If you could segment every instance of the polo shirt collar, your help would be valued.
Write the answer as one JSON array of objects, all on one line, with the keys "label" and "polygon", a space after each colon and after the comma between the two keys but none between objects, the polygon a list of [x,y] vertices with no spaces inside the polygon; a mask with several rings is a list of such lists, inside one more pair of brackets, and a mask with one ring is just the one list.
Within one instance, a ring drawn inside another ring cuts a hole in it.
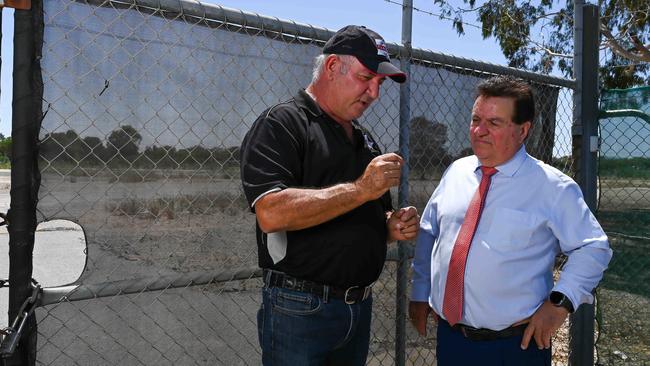
[{"label": "polo shirt collar", "polygon": [[[496,168],[500,174],[505,175],[503,176],[513,177],[521,167],[527,158],[527,154],[526,152],[525,145],[522,145],[512,158],[503,164],[496,166]],[[475,172],[479,169],[481,165],[479,160],[476,158],[476,163]]]},{"label": "polo shirt collar", "polygon": [[[297,105],[299,107],[310,113],[314,117],[326,117],[334,123],[336,123],[328,114],[324,112],[316,102],[306,91],[306,90],[301,88],[298,93],[294,98]],[[351,123],[354,129],[358,130],[362,130],[361,126],[357,120],[352,120]]]},{"label": "polo shirt collar", "polygon": [[302,108],[311,114],[312,116],[317,117],[325,114],[315,101],[304,89],[300,89],[298,93],[294,98],[298,107]]}]

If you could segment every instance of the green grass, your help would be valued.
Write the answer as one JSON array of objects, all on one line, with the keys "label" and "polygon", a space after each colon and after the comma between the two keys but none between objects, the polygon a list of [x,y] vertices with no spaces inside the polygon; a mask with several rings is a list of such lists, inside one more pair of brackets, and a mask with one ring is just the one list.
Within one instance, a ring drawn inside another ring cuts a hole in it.
[{"label": "green grass", "polygon": [[597,215],[599,221],[606,232],[613,232],[623,234],[629,236],[650,237],[650,211],[646,210],[611,211],[604,211],[600,210]]},{"label": "green grass", "polygon": [[650,267],[650,240],[634,240],[618,236],[610,233],[609,237],[610,245],[613,251],[613,256],[600,286],[612,290],[622,291],[628,293],[640,295],[646,298],[650,299],[650,272],[646,269]]},{"label": "green grass", "polygon": [[598,220],[608,234],[611,247],[614,253],[602,283],[602,287],[641,295],[650,299],[650,271],[646,270],[650,267],[650,211],[642,210],[633,211],[598,211]]},{"label": "green grass", "polygon": [[623,159],[601,158],[599,161],[599,175],[605,177],[633,178],[650,179],[650,158],[633,158]]}]

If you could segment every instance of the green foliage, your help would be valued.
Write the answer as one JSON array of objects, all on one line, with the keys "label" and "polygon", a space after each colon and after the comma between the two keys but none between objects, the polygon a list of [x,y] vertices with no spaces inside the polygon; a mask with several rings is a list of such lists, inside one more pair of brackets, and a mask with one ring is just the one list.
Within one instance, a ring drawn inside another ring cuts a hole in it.
[{"label": "green foliage", "polygon": [[[573,37],[574,7],[572,0],[565,0],[565,5],[560,7],[551,0],[538,0],[535,5],[529,1],[517,0],[489,0],[476,4],[476,0],[462,0],[470,9],[453,8],[446,0],[432,0],[440,7],[442,15],[453,19],[453,26],[460,35],[464,34],[463,23],[465,14],[474,13],[482,26],[482,34],[484,38],[493,37],[497,39],[504,55],[509,60],[509,66],[545,73],[550,73],[556,66],[566,77],[572,77],[573,70],[572,59],[574,43]],[[600,79],[606,89],[623,88],[650,84],[650,63],[647,59],[650,51],[647,46],[650,42],[650,13],[647,0],[599,0],[601,25],[604,43],[600,46],[613,49],[612,56],[599,68]],[[541,32],[543,37],[537,36]]]},{"label": "green foliage", "polygon": [[11,165],[10,163],[11,149],[12,140],[11,137],[6,137],[0,133],[0,169],[9,169]]},{"label": "green foliage", "polygon": [[108,138],[108,142],[106,147],[107,155],[113,159],[116,164],[121,165],[128,165],[138,157],[139,145],[143,137],[130,125],[126,125],[111,132]]},{"label": "green foliage", "polygon": [[6,156],[0,156],[0,169],[9,169],[11,168],[11,164],[9,158]]},{"label": "green foliage", "polygon": [[[650,6],[647,0],[598,0],[601,11],[601,23],[606,30],[616,31],[620,38],[621,47],[626,50],[636,50],[640,45],[645,45],[647,52],[647,46],[650,42]],[[650,62],[639,62],[637,66],[621,67],[619,66],[631,64],[630,60],[616,54],[601,68],[600,76],[606,88],[625,88],[637,85],[650,85],[650,76],[648,72],[650,68]]]},{"label": "green foliage", "polygon": [[106,159],[106,151],[99,138],[95,137],[86,137],[82,139],[74,130],[67,130],[69,131],[46,134],[42,140],[39,147],[41,156],[48,161],[67,162],[82,165],[96,165]]},{"label": "green foliage", "polygon": [[[172,146],[147,146],[144,151],[140,153],[141,134],[131,126],[125,125],[111,132],[104,145],[99,137],[91,136],[82,137],[74,130],[46,134],[40,143],[40,156],[43,161],[42,166],[52,168],[70,175],[88,175],[87,168],[95,170],[106,167],[112,170],[137,169],[181,169],[194,170],[203,169],[220,171],[228,179],[238,174],[233,168],[239,166],[239,147],[222,147],[206,148],[199,145],[184,149],[178,149]],[[120,174],[114,178],[120,181],[145,181],[156,178],[149,175],[143,176],[136,172]]]},{"label": "green foliage", "polygon": [[443,124],[430,121],[423,116],[419,116],[412,119],[410,123],[411,127],[409,130],[409,153],[410,151],[409,165],[412,173],[416,175],[419,179],[424,179],[428,178],[430,174],[437,175],[445,169],[453,160],[444,147],[447,141],[447,126]]}]

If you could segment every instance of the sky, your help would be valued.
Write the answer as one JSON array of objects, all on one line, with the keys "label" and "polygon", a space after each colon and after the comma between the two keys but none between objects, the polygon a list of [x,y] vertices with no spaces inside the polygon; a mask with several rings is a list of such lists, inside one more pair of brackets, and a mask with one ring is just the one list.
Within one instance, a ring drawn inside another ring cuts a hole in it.
[{"label": "sky", "polygon": [[[365,25],[382,35],[387,42],[401,43],[401,23],[402,13],[401,0],[331,0],[327,1],[283,0],[203,0],[206,2],[278,18],[327,28],[334,31],[348,24]],[[433,5],[433,0],[413,0],[413,6],[418,9],[413,12],[412,47],[418,48],[504,65],[506,60],[494,39],[483,39],[478,28],[465,26],[465,35],[460,36],[453,30],[451,21],[442,19],[430,13],[438,13],[438,9]],[[6,136],[11,135],[11,61],[13,57],[13,10],[4,8],[2,19],[2,45],[1,52],[3,63],[1,72],[0,95],[0,133]],[[468,23],[478,23],[471,14],[464,19]],[[449,0],[451,4],[462,5],[462,0]]]}]

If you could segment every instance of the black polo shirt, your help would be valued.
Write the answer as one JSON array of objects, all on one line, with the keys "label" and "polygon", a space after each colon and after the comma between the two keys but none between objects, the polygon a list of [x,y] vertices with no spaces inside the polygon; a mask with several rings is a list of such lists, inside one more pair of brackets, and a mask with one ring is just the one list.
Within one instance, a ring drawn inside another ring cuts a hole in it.
[{"label": "black polo shirt", "polygon": [[[291,187],[310,188],[322,188],[346,182],[352,182],[361,176],[370,161],[381,153],[375,141],[366,130],[353,120],[353,140],[348,139],[343,127],[322,111],[305,91],[301,90],[293,99],[274,106],[263,112],[246,135],[241,145],[241,177],[246,197],[253,211],[255,201],[265,194]],[[302,230],[264,234],[256,224],[257,239],[260,267],[279,270],[301,279],[311,280],[319,283],[344,287],[366,285],[375,281],[381,273],[386,255],[387,230],[385,213],[392,209],[390,193],[386,192],[380,199],[368,202],[347,213],[319,225]]]}]

